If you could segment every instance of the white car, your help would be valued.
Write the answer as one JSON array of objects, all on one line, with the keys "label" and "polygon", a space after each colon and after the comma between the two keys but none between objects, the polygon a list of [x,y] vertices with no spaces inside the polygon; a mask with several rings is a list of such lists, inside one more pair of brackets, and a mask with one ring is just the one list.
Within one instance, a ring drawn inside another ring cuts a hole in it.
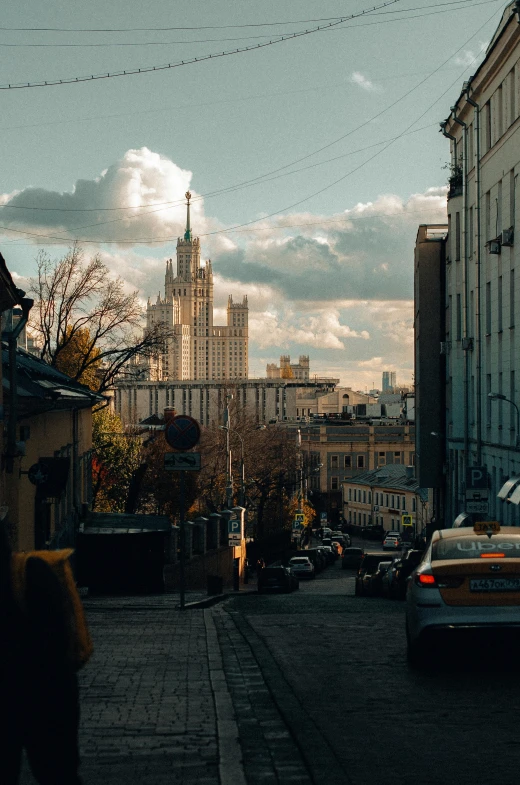
[{"label": "white car", "polygon": [[[411,664],[421,664],[440,633],[452,636],[470,631],[484,631],[487,637],[500,630],[508,635],[515,629],[520,631],[520,530],[515,527],[487,527],[479,523],[473,528],[444,529],[435,532],[422,560],[408,580],[406,599],[406,629],[408,657]],[[443,651],[450,651],[450,646],[445,646]]]},{"label": "white car", "polygon": [[387,535],[383,542],[383,550],[397,550],[402,547],[402,541],[400,535]]},{"label": "white car", "polygon": [[297,556],[291,558],[289,561],[289,567],[292,573],[299,578],[315,578],[315,571],[314,566],[308,557]]}]

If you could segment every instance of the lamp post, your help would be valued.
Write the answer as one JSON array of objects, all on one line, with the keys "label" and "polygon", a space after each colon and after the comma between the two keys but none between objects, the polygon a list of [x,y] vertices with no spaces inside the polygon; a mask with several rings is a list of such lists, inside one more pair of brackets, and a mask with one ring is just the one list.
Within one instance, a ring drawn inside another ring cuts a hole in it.
[{"label": "lamp post", "polygon": [[502,394],[490,392],[487,397],[492,400],[502,400],[507,402],[515,408],[516,412],[516,423],[515,446],[518,449],[520,445],[520,414],[519,409],[516,403]]},{"label": "lamp post", "polygon": [[229,425],[219,426],[219,429],[226,431],[227,474],[226,493],[226,503],[229,509],[232,505],[233,486],[230,444],[230,433],[234,433],[239,438],[241,447],[240,475],[241,477],[239,506],[244,507],[245,497],[245,475],[244,452],[244,443],[243,438],[238,431],[229,427]]}]

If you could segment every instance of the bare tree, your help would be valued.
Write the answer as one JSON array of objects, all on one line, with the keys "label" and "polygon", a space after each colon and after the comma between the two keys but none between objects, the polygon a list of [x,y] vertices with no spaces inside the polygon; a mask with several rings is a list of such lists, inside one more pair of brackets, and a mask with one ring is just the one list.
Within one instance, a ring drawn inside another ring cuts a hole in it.
[{"label": "bare tree", "polygon": [[137,291],[127,293],[122,278],[113,278],[98,254],[86,261],[81,247],[74,245],[62,259],[53,260],[41,250],[37,258],[37,277],[31,280],[31,292],[35,297],[31,326],[41,339],[40,357],[57,368],[72,346],[83,345],[82,356],[75,363],[72,378],[79,381],[94,366],[99,382],[98,389],[101,393],[110,387],[123,367],[133,358],[155,355],[163,349],[166,340],[172,336],[165,324],[157,324],[150,330],[143,331],[142,310]]}]

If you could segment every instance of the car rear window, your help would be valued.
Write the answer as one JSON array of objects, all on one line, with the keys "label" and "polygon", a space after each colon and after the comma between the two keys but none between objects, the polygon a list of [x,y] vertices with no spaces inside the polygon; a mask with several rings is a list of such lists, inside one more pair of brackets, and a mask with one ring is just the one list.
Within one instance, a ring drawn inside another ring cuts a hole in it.
[{"label": "car rear window", "polygon": [[346,555],[355,555],[357,556],[362,554],[364,551],[360,548],[347,548],[343,550],[343,554]]},{"label": "car rear window", "polygon": [[434,543],[432,549],[432,560],[453,560],[481,558],[485,554],[500,554],[500,558],[520,558],[520,535],[494,536],[490,540],[487,536],[479,535],[456,538],[448,538],[439,540]]},{"label": "car rear window", "polygon": [[295,564],[305,564],[309,563],[309,559],[305,557],[294,557],[290,559],[290,563]]}]

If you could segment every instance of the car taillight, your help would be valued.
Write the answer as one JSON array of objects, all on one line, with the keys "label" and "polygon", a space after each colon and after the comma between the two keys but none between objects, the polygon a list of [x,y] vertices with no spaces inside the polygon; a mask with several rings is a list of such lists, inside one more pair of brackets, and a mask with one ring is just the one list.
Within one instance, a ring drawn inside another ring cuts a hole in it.
[{"label": "car taillight", "polygon": [[480,558],[505,558],[505,554],[503,553],[491,553],[487,552],[489,553],[482,553],[480,554]]},{"label": "car taillight", "polygon": [[419,586],[427,588],[432,587],[430,588],[437,587],[436,577],[433,574],[425,572],[417,573],[415,577],[415,583]]}]

